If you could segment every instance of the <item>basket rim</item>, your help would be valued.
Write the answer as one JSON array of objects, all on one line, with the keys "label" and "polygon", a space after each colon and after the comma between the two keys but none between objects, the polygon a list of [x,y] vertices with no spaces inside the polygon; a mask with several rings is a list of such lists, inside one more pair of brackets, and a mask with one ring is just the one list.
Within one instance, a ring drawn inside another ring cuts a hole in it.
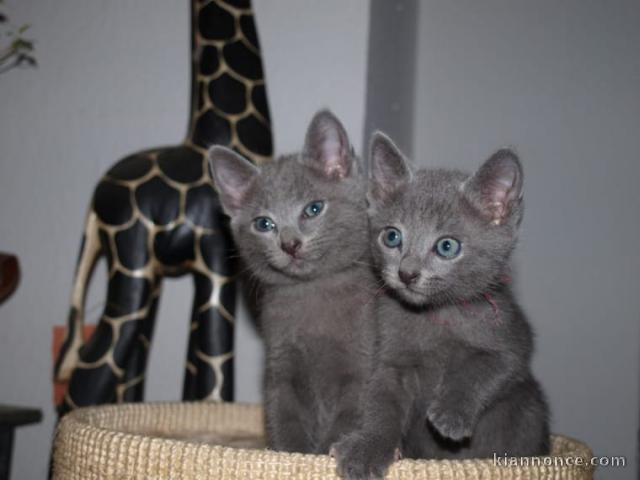
[{"label": "basket rim", "polygon": [[[277,451],[268,448],[256,449],[213,444],[193,439],[168,437],[154,434],[123,431],[96,423],[100,418],[100,414],[117,413],[123,409],[147,411],[152,410],[187,411],[191,409],[200,410],[204,409],[249,411],[255,414],[263,414],[263,405],[248,402],[178,401],[150,401],[146,402],[113,404],[78,408],[62,418],[56,430],[56,438],[60,432],[80,428],[98,434],[116,434],[121,441],[133,440],[159,442],[178,447],[197,445],[199,449],[204,449],[213,453],[224,455],[231,452],[243,452],[249,454],[260,452],[279,458],[299,461],[303,459],[328,459],[331,463],[336,461],[327,454],[315,454]],[[404,459],[394,462],[393,466],[425,465],[438,466],[446,465],[450,468],[472,464],[478,466],[483,465],[493,468],[500,468],[492,457],[488,458],[456,459],[439,460],[435,459]],[[592,450],[584,443],[572,437],[561,434],[551,433],[551,442],[561,442],[570,446],[562,455],[552,453],[538,458],[555,458],[578,457],[589,459],[593,456]],[[535,455],[521,458],[536,459]]]}]

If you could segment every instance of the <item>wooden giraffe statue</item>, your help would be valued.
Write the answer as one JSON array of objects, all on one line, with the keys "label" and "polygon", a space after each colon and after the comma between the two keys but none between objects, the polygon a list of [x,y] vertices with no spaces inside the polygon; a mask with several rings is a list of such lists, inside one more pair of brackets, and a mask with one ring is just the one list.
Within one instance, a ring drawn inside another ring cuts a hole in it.
[{"label": "wooden giraffe statue", "polygon": [[[272,138],[261,56],[250,0],[192,0],[192,92],[191,117],[188,135],[182,145],[146,150],[129,156],[116,163],[97,184],[87,218],[73,289],[67,333],[54,368],[55,381],[69,381],[60,415],[76,407],[105,403],[139,401],[143,399],[144,377],[162,278],[190,273],[194,278],[195,291],[183,393],[183,399],[231,400],[233,393],[233,337],[235,293],[235,263],[229,255],[233,248],[207,164],[206,151],[213,144],[228,145],[258,164],[272,156]],[[84,297],[94,264],[101,253],[106,256],[108,267],[108,288],[106,305],[95,331],[87,342],[83,343]]]}]

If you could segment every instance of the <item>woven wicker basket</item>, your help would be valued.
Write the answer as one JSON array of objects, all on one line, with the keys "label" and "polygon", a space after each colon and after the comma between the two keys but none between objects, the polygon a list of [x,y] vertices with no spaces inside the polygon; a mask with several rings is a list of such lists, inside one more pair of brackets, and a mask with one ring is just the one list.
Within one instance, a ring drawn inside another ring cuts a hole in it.
[{"label": "woven wicker basket", "polygon": [[[337,479],[334,460],[328,456],[279,453],[263,449],[263,411],[258,405],[203,403],[171,403],[131,404],[80,409],[69,414],[60,423],[55,437],[53,473],[54,480],[171,479]],[[456,461],[424,461],[404,460],[394,463],[387,474],[389,479],[476,480],[500,479],[505,480],[584,480],[593,478],[590,467],[562,466],[556,457],[582,457],[587,464],[592,452],[584,444],[562,436],[553,436],[552,457],[529,466],[508,467],[495,465],[493,459]]]}]

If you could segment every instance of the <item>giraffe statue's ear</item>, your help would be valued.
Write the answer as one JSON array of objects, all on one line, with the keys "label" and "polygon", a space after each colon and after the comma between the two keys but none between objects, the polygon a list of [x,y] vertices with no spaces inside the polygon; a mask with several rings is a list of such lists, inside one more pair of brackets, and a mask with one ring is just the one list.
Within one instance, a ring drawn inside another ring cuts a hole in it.
[{"label": "giraffe statue's ear", "polygon": [[211,168],[213,179],[223,208],[228,215],[233,216],[241,208],[254,181],[259,173],[259,169],[247,160],[230,149],[222,146],[214,146],[208,152],[208,158]]},{"label": "giraffe statue's ear", "polygon": [[305,144],[302,154],[302,160],[327,178],[341,180],[347,177],[356,169],[355,160],[346,131],[336,116],[328,110],[322,110],[315,114],[307,130]]}]

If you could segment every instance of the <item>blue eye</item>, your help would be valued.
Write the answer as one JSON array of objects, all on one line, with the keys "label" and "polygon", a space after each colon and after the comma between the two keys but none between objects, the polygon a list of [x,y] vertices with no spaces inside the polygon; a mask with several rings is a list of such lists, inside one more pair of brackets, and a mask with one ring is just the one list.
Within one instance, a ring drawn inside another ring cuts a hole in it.
[{"label": "blue eye", "polygon": [[254,220],[254,226],[257,231],[262,232],[267,232],[271,231],[275,228],[275,224],[270,218],[266,217],[259,217]]},{"label": "blue eye", "polygon": [[437,254],[441,257],[445,259],[450,259],[454,258],[459,255],[462,247],[461,243],[457,240],[453,238],[449,237],[444,237],[436,242],[434,249]]},{"label": "blue eye", "polygon": [[317,216],[323,211],[324,207],[324,201],[315,201],[310,203],[304,208],[303,213],[305,217],[309,218]]},{"label": "blue eye", "polygon": [[385,245],[390,248],[399,248],[402,244],[402,233],[396,228],[392,227],[388,227],[383,230],[382,236],[382,240]]}]

